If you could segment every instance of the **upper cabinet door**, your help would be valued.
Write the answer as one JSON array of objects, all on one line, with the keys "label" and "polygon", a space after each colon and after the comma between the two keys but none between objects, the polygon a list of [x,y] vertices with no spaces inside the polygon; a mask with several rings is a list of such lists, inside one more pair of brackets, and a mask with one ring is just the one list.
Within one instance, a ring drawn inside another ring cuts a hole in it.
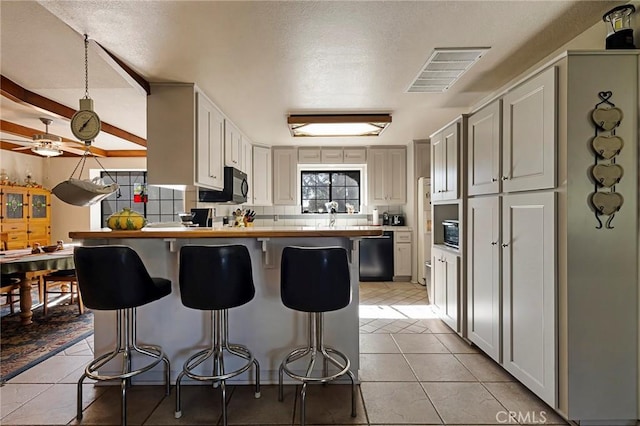
[{"label": "upper cabinet door", "polygon": [[508,192],[554,188],[556,184],[556,167],[555,163],[556,147],[556,68],[552,67],[506,94],[503,99],[503,157],[502,178],[503,192]]},{"label": "upper cabinet door", "polygon": [[447,200],[453,200],[458,198],[458,178],[459,174],[458,159],[460,140],[459,123],[456,122],[444,130],[443,135],[446,153],[446,161],[445,159],[446,168],[442,199]]},{"label": "upper cabinet door", "polygon": [[343,163],[343,148],[322,148],[321,153],[321,162],[328,164],[336,164]]},{"label": "upper cabinet door", "polygon": [[388,150],[387,158],[388,164],[388,170],[386,182],[387,186],[387,204],[392,205],[405,204],[406,202],[407,183],[406,172],[406,148],[393,148]]},{"label": "upper cabinet door", "polygon": [[343,153],[343,157],[344,163],[353,164],[362,164],[366,163],[366,148],[344,148]]},{"label": "upper cabinet door", "polygon": [[308,147],[304,148],[298,148],[298,164],[316,164],[321,163],[321,148],[317,147]]},{"label": "upper cabinet door", "polygon": [[242,168],[241,161],[242,137],[240,132],[235,125],[228,120],[225,120],[225,166],[234,167],[240,169]]},{"label": "upper cabinet door", "polygon": [[467,129],[468,153],[468,195],[494,194],[500,192],[500,161],[501,139],[501,100],[497,100],[469,117]]},{"label": "upper cabinet door", "polygon": [[220,189],[224,188],[223,163],[224,118],[214,105],[201,93],[197,93],[197,117],[196,176],[196,183],[209,188]]},{"label": "upper cabinet door", "polygon": [[432,201],[447,200],[453,200],[457,199],[459,195],[458,190],[459,169],[458,164],[458,154],[460,142],[459,122],[456,122],[444,128],[441,132],[433,136],[432,141],[433,153],[432,157],[433,165],[433,194]]},{"label": "upper cabinet door", "polygon": [[273,204],[278,205],[296,205],[297,152],[297,148],[284,148],[278,147],[273,149]]},{"label": "upper cabinet door", "polygon": [[253,196],[254,204],[263,206],[272,204],[272,173],[271,168],[272,164],[271,149],[267,147],[258,146],[253,146]]},{"label": "upper cabinet door", "polygon": [[402,148],[370,148],[368,152],[368,164],[367,169],[368,179],[369,205],[397,205],[406,203],[406,148]]}]

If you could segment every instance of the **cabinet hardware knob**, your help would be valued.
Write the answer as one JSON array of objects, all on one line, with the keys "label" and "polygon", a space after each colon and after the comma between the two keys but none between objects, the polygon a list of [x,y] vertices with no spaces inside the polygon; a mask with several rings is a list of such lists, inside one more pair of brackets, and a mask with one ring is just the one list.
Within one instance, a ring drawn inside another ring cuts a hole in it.
[{"label": "cabinet hardware knob", "polygon": [[497,243],[496,241],[492,241],[491,244],[492,245],[494,246],[498,244]]},{"label": "cabinet hardware knob", "polygon": [[496,178],[492,178],[491,180],[492,182],[496,182],[499,180]]},{"label": "cabinet hardware knob", "polygon": [[509,244],[507,243],[503,243],[501,246],[504,248],[509,246]]},{"label": "cabinet hardware knob", "polygon": [[502,176],[502,180],[505,181],[509,179],[509,177],[507,176]]}]

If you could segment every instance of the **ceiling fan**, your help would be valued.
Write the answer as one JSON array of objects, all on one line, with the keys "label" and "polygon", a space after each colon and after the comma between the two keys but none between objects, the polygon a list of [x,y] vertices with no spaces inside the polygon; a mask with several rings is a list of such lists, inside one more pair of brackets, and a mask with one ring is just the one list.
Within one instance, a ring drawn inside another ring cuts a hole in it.
[{"label": "ceiling fan", "polygon": [[[61,137],[49,133],[48,128],[53,121],[51,118],[41,117],[39,119],[45,126],[45,133],[32,134],[32,142],[30,145],[11,149],[14,151],[30,150],[35,153],[42,156],[49,157],[62,155],[64,150],[76,153],[80,147],[79,144],[74,143],[64,142]],[[8,141],[19,142],[25,142],[24,140],[10,139],[4,139]]]}]

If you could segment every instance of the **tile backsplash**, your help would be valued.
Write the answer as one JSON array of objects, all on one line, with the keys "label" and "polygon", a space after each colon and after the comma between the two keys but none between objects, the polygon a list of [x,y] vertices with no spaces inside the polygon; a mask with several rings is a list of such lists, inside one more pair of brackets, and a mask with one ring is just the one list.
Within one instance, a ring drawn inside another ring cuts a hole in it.
[{"label": "tile backsplash", "polygon": [[[256,212],[254,226],[317,226],[328,225],[329,219],[329,214],[302,214],[300,206],[296,205],[282,206],[283,205],[273,206],[235,205],[205,203],[197,203],[197,207],[215,207],[214,227],[222,225],[224,217],[232,218],[232,212],[238,209],[244,210],[248,209]],[[347,226],[370,225],[372,221],[372,213],[374,208],[377,208],[381,217],[383,212],[387,212],[391,214],[398,214],[403,213],[403,206],[364,206],[361,212],[354,214],[338,213],[336,220],[336,226]]]}]

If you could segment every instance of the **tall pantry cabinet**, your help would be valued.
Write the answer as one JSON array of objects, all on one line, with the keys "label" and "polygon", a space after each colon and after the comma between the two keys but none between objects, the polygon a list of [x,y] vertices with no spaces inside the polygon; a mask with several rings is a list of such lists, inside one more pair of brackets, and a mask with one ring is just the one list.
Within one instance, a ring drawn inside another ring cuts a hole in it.
[{"label": "tall pantry cabinet", "polygon": [[431,292],[428,296],[439,316],[452,330],[464,336],[466,335],[465,283],[465,241],[461,238],[458,247],[454,247],[445,245],[442,221],[449,220],[459,221],[460,236],[464,235],[465,192],[461,177],[465,166],[463,150],[466,145],[466,133],[462,130],[466,128],[467,118],[464,114],[430,136],[431,146],[431,217],[433,222],[431,260]]},{"label": "tall pantry cabinet", "polygon": [[[569,419],[587,424],[624,424],[635,421],[639,413],[638,384],[638,100],[638,51],[608,51],[604,52],[568,52],[526,78],[469,117],[466,182],[468,187],[467,232],[467,337],[537,395]],[[608,164],[591,146],[595,136],[614,136],[624,139],[624,145],[613,162],[624,169],[624,176],[612,187],[597,186],[591,174],[594,164]],[[606,92],[611,92],[610,100],[624,115],[615,129],[597,129],[591,114]],[[616,192],[624,197],[624,204],[606,228],[607,216],[596,216],[589,197],[595,192]],[[503,158],[496,170],[496,151]]]}]

